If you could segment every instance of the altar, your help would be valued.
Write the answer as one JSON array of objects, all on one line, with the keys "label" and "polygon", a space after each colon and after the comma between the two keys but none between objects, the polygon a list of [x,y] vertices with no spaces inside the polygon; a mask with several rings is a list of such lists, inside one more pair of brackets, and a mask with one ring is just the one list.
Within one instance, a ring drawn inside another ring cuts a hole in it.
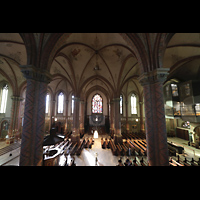
[{"label": "altar", "polygon": [[92,126],[105,126],[105,116],[101,114],[93,114],[89,116],[89,125]]}]

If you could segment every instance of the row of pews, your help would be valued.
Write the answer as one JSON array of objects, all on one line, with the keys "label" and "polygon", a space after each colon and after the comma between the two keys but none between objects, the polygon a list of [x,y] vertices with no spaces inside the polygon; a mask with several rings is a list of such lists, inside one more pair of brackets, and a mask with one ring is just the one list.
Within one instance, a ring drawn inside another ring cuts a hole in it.
[{"label": "row of pews", "polygon": [[103,149],[105,149],[107,148],[112,150],[113,155],[120,156],[120,155],[123,156],[147,156],[147,144],[145,139],[131,139],[123,140],[123,143],[121,144],[119,143],[115,144],[113,139],[101,138],[101,145]]},{"label": "row of pews", "polygon": [[132,162],[128,157],[126,160],[123,165],[123,162],[122,164],[121,158],[118,162],[118,165],[115,166],[148,166],[148,163],[145,161],[144,161],[143,157],[140,159],[136,156],[133,160]]},{"label": "row of pews", "polygon": [[122,132],[122,138],[125,139],[146,139],[146,137],[145,133],[141,132],[137,133],[139,132],[129,132],[131,133],[126,132]]},{"label": "row of pews", "polygon": [[172,166],[200,166],[200,157],[199,160],[194,160],[194,158],[190,158],[192,159],[190,160],[185,157],[181,159],[179,155],[178,156],[174,158],[170,157],[169,161],[169,165]]},{"label": "row of pews", "polygon": [[184,147],[178,145],[172,142],[167,141],[169,154],[171,156],[176,156],[176,153],[181,154],[184,152]]},{"label": "row of pews", "polygon": [[44,146],[43,149],[43,165],[46,166],[58,166],[59,164],[59,157],[64,154],[66,158],[69,154],[71,156],[75,155],[79,156],[84,148],[90,148],[91,150],[93,143],[94,145],[94,140],[91,136],[91,138],[82,138],[79,143],[72,143],[70,138],[65,138],[64,141],[61,142],[54,145],[48,146]]}]

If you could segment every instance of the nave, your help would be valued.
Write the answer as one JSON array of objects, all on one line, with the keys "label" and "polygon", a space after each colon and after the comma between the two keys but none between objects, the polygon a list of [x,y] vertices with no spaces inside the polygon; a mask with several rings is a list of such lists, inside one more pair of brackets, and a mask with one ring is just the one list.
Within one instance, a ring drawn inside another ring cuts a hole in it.
[{"label": "nave", "polygon": [[[75,159],[74,160],[76,166],[116,166],[118,165],[118,161],[121,159],[123,166],[126,161],[127,156],[132,163],[135,159],[136,157],[138,166],[142,166],[140,165],[140,161],[143,157],[144,163],[147,163],[147,157],[138,155],[136,156],[130,155],[132,156],[123,155],[125,156],[119,155],[115,156],[109,148],[102,149],[101,138],[109,138],[109,135],[105,134],[98,137],[99,138],[94,138],[94,143],[91,148],[84,148],[79,156],[77,155],[67,155],[67,162],[68,166],[70,166],[71,160]],[[200,156],[200,149],[196,149],[195,147],[189,146],[187,144],[187,140],[181,139],[177,137],[169,137],[166,139],[170,142],[172,142],[175,144],[183,147],[184,148],[184,152],[182,154],[178,154],[175,156],[169,156],[169,160],[171,158],[176,161],[178,157],[176,156],[180,155],[179,156],[182,161],[186,158],[189,162],[188,163],[193,159],[197,161],[199,160]],[[19,166],[20,147],[17,148],[12,150],[0,156],[0,166]],[[65,157],[63,154],[60,158],[59,162],[60,166],[64,166],[66,161]],[[91,137],[91,135],[85,134],[85,138],[87,138]],[[4,147],[5,148],[1,142],[0,144],[0,148]],[[96,154],[97,156],[98,161],[96,163]],[[16,142],[19,144],[20,146],[20,142]],[[11,152],[13,154],[10,156]],[[13,144],[12,145],[8,145],[8,146],[12,146]],[[169,165],[172,166],[176,166],[174,165]]]}]

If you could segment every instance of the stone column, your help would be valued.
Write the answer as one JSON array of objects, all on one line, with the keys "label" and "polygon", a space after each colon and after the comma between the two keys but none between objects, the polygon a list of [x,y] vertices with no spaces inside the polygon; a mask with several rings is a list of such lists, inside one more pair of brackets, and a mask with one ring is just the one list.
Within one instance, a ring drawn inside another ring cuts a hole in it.
[{"label": "stone column", "polygon": [[20,166],[38,166],[42,165],[43,157],[43,147],[42,145],[44,136],[45,114],[45,102],[47,90],[47,85],[51,79],[51,75],[46,71],[37,68],[31,65],[26,66],[20,66],[22,72],[27,81],[26,100],[25,105],[24,118],[24,122],[22,134],[21,150],[20,155]]},{"label": "stone column", "polygon": [[164,103],[163,88],[163,84],[168,74],[169,69],[163,68],[159,68],[155,70],[147,73],[142,74],[139,78],[140,83],[143,87],[144,92],[145,114],[145,125],[147,145],[147,154],[148,162],[150,166],[169,166],[168,148],[167,141],[166,125],[165,118]]},{"label": "stone column", "polygon": [[74,143],[78,142],[79,144],[80,140],[80,136],[79,123],[79,110],[80,98],[78,97],[74,97],[74,105],[73,120],[73,131],[71,137],[71,141]]},{"label": "stone column", "polygon": [[114,120],[115,130],[114,139],[115,143],[122,143],[121,127],[121,123],[120,108],[120,98],[115,98],[113,99],[114,105],[114,110],[115,116]]},{"label": "stone column", "polygon": [[68,104],[69,102],[70,101],[66,100],[66,117],[65,128],[65,132],[67,132],[68,124]]},{"label": "stone column", "polygon": [[129,132],[129,128],[128,115],[128,101],[125,102],[126,110],[126,130],[128,134]]},{"label": "stone column", "polygon": [[110,103],[110,132],[113,132],[114,130],[114,121],[113,123],[114,119],[113,121],[114,109],[113,108],[114,104],[112,100]]},{"label": "stone column", "polygon": [[79,102],[81,102],[81,110],[80,123],[80,132],[83,133],[84,133],[84,117],[85,119],[84,115],[85,103],[83,100]]},{"label": "stone column", "polygon": [[21,101],[24,99],[18,96],[13,96],[11,97],[12,101],[11,116],[11,121],[10,125],[9,132],[11,136],[15,136],[16,133],[18,129],[18,119],[19,121],[18,117],[19,113],[20,101]]},{"label": "stone column", "polygon": [[144,126],[143,113],[143,102],[141,101],[139,102],[140,116],[140,130],[141,132],[145,132]]},{"label": "stone column", "polygon": [[55,96],[52,101],[52,107],[51,114],[52,112],[51,117],[51,129],[54,124],[55,126],[55,104],[56,106]]}]

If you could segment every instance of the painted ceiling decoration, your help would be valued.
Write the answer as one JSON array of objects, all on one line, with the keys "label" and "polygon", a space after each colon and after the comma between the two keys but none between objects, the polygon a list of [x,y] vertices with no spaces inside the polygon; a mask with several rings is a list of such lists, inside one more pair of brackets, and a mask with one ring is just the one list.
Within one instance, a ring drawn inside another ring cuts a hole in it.
[{"label": "painted ceiling decoration", "polygon": [[14,94],[19,95],[20,89],[27,83],[20,70],[20,65],[33,65],[39,68],[49,71],[52,76],[52,80],[47,87],[56,93],[61,87],[68,94],[75,93],[84,99],[93,91],[98,89],[102,91],[106,94],[108,99],[112,99],[116,95],[122,93],[126,95],[133,91],[133,90],[142,97],[142,88],[137,79],[143,71],[150,71],[159,67],[170,68],[168,79],[173,78],[182,81],[200,78],[200,33],[194,33],[124,33],[0,33],[0,81],[6,80],[10,83]]}]

